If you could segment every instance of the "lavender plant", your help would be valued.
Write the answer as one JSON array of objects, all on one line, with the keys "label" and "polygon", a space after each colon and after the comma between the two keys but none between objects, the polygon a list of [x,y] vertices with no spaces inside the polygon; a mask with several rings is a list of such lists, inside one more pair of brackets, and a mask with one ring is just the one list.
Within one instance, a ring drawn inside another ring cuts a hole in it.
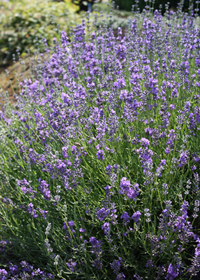
[{"label": "lavender plant", "polygon": [[90,38],[86,41],[84,21],[73,30],[73,39],[69,42],[65,32],[61,32],[61,41],[53,40],[54,52],[48,61],[38,67],[38,80],[26,80],[21,84],[22,88],[21,94],[17,98],[17,109],[8,104],[0,113],[2,131],[0,145],[1,206],[0,204],[1,221],[2,251],[8,251],[13,260],[21,260],[19,264],[2,262],[1,279],[57,279],[194,279],[200,275],[199,254],[200,256],[199,217],[200,194],[199,190],[200,134],[200,97],[199,93],[200,81],[200,30],[192,9],[189,14],[183,14],[179,8],[176,13],[168,12],[164,17],[156,10],[153,16],[145,11],[141,15],[143,19],[142,31],[138,29],[141,17],[136,13],[123,38],[121,27],[116,38],[111,26],[106,24],[91,34]]}]

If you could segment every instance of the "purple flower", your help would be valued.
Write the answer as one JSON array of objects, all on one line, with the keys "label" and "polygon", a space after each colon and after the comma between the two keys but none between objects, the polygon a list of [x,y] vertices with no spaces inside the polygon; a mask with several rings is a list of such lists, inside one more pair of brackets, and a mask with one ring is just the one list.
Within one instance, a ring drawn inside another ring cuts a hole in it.
[{"label": "purple flower", "polygon": [[114,172],[117,173],[117,171],[119,168],[119,167],[116,163],[114,166]]},{"label": "purple flower", "polygon": [[69,107],[72,103],[69,95],[65,93],[62,93],[61,95],[61,99],[65,102],[63,103],[66,103]]},{"label": "purple flower", "polygon": [[127,197],[133,200],[134,201],[136,201],[136,198],[139,194],[139,184],[136,183],[136,184],[131,187],[133,188],[129,188],[129,190],[127,194]]},{"label": "purple flower", "polygon": [[138,211],[136,211],[131,217],[134,221],[136,224],[138,222],[141,215],[142,214]]},{"label": "purple flower", "polygon": [[28,210],[29,214],[30,214],[35,218],[39,217],[38,216],[36,209],[34,209],[34,206],[31,202],[28,206]]},{"label": "purple flower", "polygon": [[128,192],[130,188],[131,185],[129,179],[128,181],[126,177],[124,177],[121,179],[120,186],[121,190],[119,190],[120,195],[121,194],[124,194]]},{"label": "purple flower", "polygon": [[125,276],[123,273],[119,273],[118,275],[117,273],[116,280],[125,280],[126,277]]},{"label": "purple flower", "polygon": [[46,201],[50,200],[51,196],[50,193],[51,195],[50,189],[49,191],[48,186],[49,186],[44,179],[42,182],[39,178],[40,185],[39,183],[39,187],[38,187],[40,191],[44,196],[45,200],[48,200]]},{"label": "purple flower", "polygon": [[175,108],[175,105],[171,104],[170,104],[169,108],[172,110],[176,109]]},{"label": "purple flower", "polygon": [[[66,164],[61,160],[57,160],[57,163],[55,165],[57,169],[58,171],[59,169],[59,173],[60,171],[63,175],[66,171]],[[67,164],[70,165],[71,164],[69,160],[67,160]]]},{"label": "purple flower", "polygon": [[182,152],[180,156],[179,163],[179,165],[177,166],[181,167],[182,167],[182,166],[187,164],[188,154],[187,150],[186,152]]},{"label": "purple flower", "polygon": [[34,195],[38,192],[36,191],[34,191],[31,187],[29,183],[26,179],[24,179],[20,181],[19,179],[17,182],[18,186],[22,185],[20,186],[22,186],[21,189],[22,190],[24,194],[29,193],[32,195],[28,197],[32,198],[36,196]]},{"label": "purple flower", "polygon": [[191,167],[192,172],[193,171],[196,170],[196,166],[194,165],[192,166]]},{"label": "purple flower", "polygon": [[145,174],[149,173],[147,172],[153,168],[153,162],[151,156],[153,156],[153,151],[147,148],[148,147],[142,148],[142,147],[136,150],[136,151],[139,155],[140,160],[141,158],[140,162],[142,162],[143,173]]},{"label": "purple flower", "polygon": [[194,163],[195,162],[199,162],[200,160],[200,159],[196,154],[195,152],[192,156],[193,156]]},{"label": "purple flower", "polygon": [[72,228],[74,226],[74,222],[72,220],[68,222],[69,227]]},{"label": "purple flower", "polygon": [[96,156],[97,154],[97,159],[101,160],[102,162],[105,158],[104,157],[104,151],[102,150],[97,151],[97,152]]},{"label": "purple flower", "polygon": [[70,221],[66,224],[67,223],[63,222],[63,229],[67,230],[66,231],[66,235],[68,239],[69,240],[71,241],[72,236],[75,237],[76,237],[75,232],[74,228],[73,230],[74,222],[72,221]]},{"label": "purple flower", "polygon": [[109,234],[110,230],[110,226],[108,222],[106,222],[106,224],[105,222],[101,228],[103,231],[104,229],[104,234],[107,235]]},{"label": "purple flower", "polygon": [[18,266],[16,265],[12,265],[10,262],[9,266],[10,272],[11,270],[14,275],[17,271],[18,273]]},{"label": "purple flower", "polygon": [[68,157],[67,152],[68,148],[67,147],[63,147],[62,149],[62,153],[64,158]]},{"label": "purple flower", "polygon": [[40,208],[39,206],[38,209],[39,213],[41,213],[43,218],[46,219],[48,213],[49,212],[41,209]]},{"label": "purple flower", "polygon": [[31,272],[29,271],[33,270],[33,266],[28,264],[26,261],[23,261],[20,263],[23,269],[22,268],[23,273],[24,271],[27,272]]},{"label": "purple flower", "polygon": [[103,208],[105,207],[101,208],[101,209],[97,211],[97,220],[98,218],[101,222],[102,221],[109,215],[110,211],[110,209],[108,208]]},{"label": "purple flower", "polygon": [[92,246],[96,246],[98,244],[98,240],[94,237],[91,237],[90,240],[90,244],[91,242]]},{"label": "purple flower", "polygon": [[[136,280],[143,280],[143,277],[140,277],[136,272],[134,275],[134,278],[136,278]],[[133,279],[132,278],[132,280],[133,280]]]},{"label": "purple flower", "polygon": [[165,166],[166,164],[166,160],[163,159],[163,161],[162,159],[160,165]]},{"label": "purple flower", "polygon": [[76,154],[77,148],[74,144],[71,148],[72,150],[72,154]]},{"label": "purple flower", "polygon": [[0,279],[2,280],[6,280],[7,278],[7,274],[8,274],[6,270],[4,269],[0,269],[0,277],[1,275]]},{"label": "purple flower", "polygon": [[90,240],[90,244],[91,242],[92,248],[91,253],[95,255],[96,257],[96,258],[93,262],[93,267],[96,267],[98,269],[102,269],[102,264],[100,258],[101,260],[101,256],[103,252],[103,251],[101,247],[102,247],[103,243],[101,240],[99,242],[95,237],[91,237]]},{"label": "purple flower", "polygon": [[121,266],[121,258],[117,259],[119,260],[115,260],[111,263],[110,264],[111,268],[116,275],[119,271]]},{"label": "purple flower", "polygon": [[129,219],[129,214],[126,212],[125,211],[123,215],[121,215],[121,219],[123,219],[123,224],[126,225],[130,222]]},{"label": "purple flower", "polygon": [[165,153],[168,154],[170,153],[170,149],[168,147],[165,149]]},{"label": "purple flower", "polygon": [[69,259],[67,263],[66,264],[73,273],[75,270],[75,268],[77,264],[75,261],[74,263],[72,259]]},{"label": "purple flower", "polygon": [[147,147],[150,145],[150,141],[149,140],[145,138],[141,138],[140,142],[142,147],[146,148]]},{"label": "purple flower", "polygon": [[111,174],[112,170],[112,166],[110,165],[109,164],[106,168],[106,171],[108,172],[106,172],[108,175]]},{"label": "purple flower", "polygon": [[170,262],[167,272],[167,276],[164,278],[167,279],[172,280],[176,278],[179,274],[179,270],[177,266],[174,265],[174,267]]},{"label": "purple flower", "polygon": [[132,186],[132,189],[131,186],[130,181],[125,177],[124,176],[121,180],[120,184],[120,188],[119,193],[122,194],[126,195],[128,198],[133,199],[134,202],[139,194],[139,184],[136,183],[136,184]]}]

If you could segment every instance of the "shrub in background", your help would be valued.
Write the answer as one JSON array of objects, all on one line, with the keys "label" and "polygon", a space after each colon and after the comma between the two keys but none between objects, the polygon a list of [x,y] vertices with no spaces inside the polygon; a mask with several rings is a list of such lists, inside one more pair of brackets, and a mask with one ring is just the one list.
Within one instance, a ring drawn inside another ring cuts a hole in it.
[{"label": "shrub in background", "polygon": [[51,45],[52,38],[58,36],[58,27],[68,33],[69,35],[70,27],[81,21],[80,17],[69,11],[67,3],[63,2],[58,3],[47,0],[42,1],[34,0],[36,1],[23,0],[22,1],[13,3],[9,2],[2,2],[0,5],[0,61],[3,63],[7,63],[12,60],[12,55],[16,54],[17,48],[21,54],[28,48],[32,54],[39,46],[41,51],[44,51],[42,41],[43,36],[47,39],[47,43]]},{"label": "shrub in background", "polygon": [[[44,46],[42,38],[45,37],[48,45],[52,45],[52,40],[55,36],[58,40],[58,29],[65,31],[70,38],[70,27],[82,22],[83,17],[85,17],[85,12],[81,12],[78,16],[75,12],[80,8],[69,0],[64,1],[59,3],[48,0],[41,1],[37,0],[32,1],[28,0],[23,0],[19,2],[13,2],[5,1],[0,4],[0,64],[6,64],[12,61],[12,56],[17,54],[17,49],[23,56],[29,48],[31,54],[33,54],[38,47],[42,53],[44,50]],[[129,12],[113,10],[113,17],[112,21],[114,30],[118,27],[124,28],[128,26],[128,20],[134,16]],[[104,24],[105,18],[104,16],[99,17],[99,12],[104,7],[104,14],[108,15],[110,12],[110,6],[104,3],[96,5],[98,11],[89,16],[94,19],[94,14],[98,15],[98,22],[95,26],[98,28]],[[94,28],[94,24],[90,24],[90,30]],[[95,11],[95,5],[93,7]]]}]

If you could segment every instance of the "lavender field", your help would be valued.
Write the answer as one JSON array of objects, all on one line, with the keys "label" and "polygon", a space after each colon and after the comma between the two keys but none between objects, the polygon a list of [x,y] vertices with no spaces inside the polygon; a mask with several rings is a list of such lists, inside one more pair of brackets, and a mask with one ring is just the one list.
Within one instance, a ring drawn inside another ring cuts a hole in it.
[{"label": "lavender field", "polygon": [[44,41],[49,59],[38,66],[38,80],[27,79],[21,85],[22,89],[15,107],[8,103],[0,110],[0,238],[0,279],[118,279],[136,280],[147,279],[200,279],[200,218],[199,214],[200,198],[200,31],[199,18],[191,5],[188,12],[183,14],[181,3],[176,12],[168,11],[163,17],[157,9],[153,14],[147,10],[140,13],[133,11],[134,19],[130,21],[123,37],[121,27],[115,37],[112,28],[112,19],[86,36],[87,20],[73,30],[73,39],[69,40],[65,32],[61,31],[60,41],[54,39],[53,55]]}]

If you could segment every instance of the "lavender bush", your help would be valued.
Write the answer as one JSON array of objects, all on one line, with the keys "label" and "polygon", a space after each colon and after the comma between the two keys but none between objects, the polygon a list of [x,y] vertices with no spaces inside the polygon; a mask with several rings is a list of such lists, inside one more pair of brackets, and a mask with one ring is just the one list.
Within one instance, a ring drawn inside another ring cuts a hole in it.
[{"label": "lavender bush", "polygon": [[[65,33],[61,31],[61,41],[54,40],[54,53],[47,62],[38,67],[38,80],[25,80],[16,108],[7,103],[0,113],[1,125],[0,155],[1,197],[0,211],[1,215],[1,235],[3,239],[1,250],[19,263],[4,261],[0,271],[1,279],[183,279],[198,279],[200,268],[199,208],[200,204],[199,182],[200,160],[200,28],[192,9],[189,14],[183,14],[180,7],[176,13],[168,12],[164,17],[156,10],[153,16],[145,11],[140,15],[136,13],[123,38],[121,28],[118,29],[118,37],[114,37],[112,27],[105,25],[91,35],[89,40],[85,41],[85,22],[74,29],[73,39],[70,44]],[[142,16],[142,30],[138,29]]]}]

